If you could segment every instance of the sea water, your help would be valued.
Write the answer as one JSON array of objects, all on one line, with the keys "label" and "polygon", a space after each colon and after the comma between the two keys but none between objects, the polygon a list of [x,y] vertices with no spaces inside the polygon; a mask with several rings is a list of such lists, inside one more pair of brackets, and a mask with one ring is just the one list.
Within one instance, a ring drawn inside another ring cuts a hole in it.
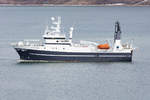
[{"label": "sea water", "polygon": [[[0,100],[148,100],[150,97],[150,29],[150,7],[60,7],[55,6],[51,7],[0,7]],[[107,39],[109,40],[113,40],[114,29],[115,21],[119,21],[121,25],[122,33],[122,38],[123,42],[127,40],[134,40],[133,45],[136,48],[133,54],[133,62],[102,62],[94,63],[96,62],[76,63],[32,63],[18,63],[19,57],[15,51],[10,44],[13,42],[15,42],[26,39],[41,39],[44,32],[45,27],[50,24],[50,18],[53,16],[62,16],[62,32],[64,33],[69,31],[69,27],[74,26],[73,41],[75,42],[81,40],[99,41]]]}]

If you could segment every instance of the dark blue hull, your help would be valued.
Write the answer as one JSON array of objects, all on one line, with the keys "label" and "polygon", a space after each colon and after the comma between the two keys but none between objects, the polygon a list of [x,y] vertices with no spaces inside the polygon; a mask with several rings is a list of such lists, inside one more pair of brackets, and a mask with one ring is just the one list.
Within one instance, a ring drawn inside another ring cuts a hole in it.
[{"label": "dark blue hull", "polygon": [[19,55],[21,60],[31,61],[29,60],[35,61],[33,60],[38,61],[42,61],[59,62],[64,62],[68,61],[73,62],[110,62],[127,61],[132,61],[132,52],[130,53],[79,53],[75,52],[77,53],[71,52],[61,52],[47,51],[35,50],[27,49],[15,48]]}]

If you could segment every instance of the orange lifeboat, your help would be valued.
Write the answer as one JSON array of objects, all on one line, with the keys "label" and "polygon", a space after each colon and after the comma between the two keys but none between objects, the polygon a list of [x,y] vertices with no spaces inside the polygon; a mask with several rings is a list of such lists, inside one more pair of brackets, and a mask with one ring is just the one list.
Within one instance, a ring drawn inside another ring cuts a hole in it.
[{"label": "orange lifeboat", "polygon": [[96,47],[99,49],[109,49],[110,48],[109,44],[105,43],[107,44],[101,44]]}]

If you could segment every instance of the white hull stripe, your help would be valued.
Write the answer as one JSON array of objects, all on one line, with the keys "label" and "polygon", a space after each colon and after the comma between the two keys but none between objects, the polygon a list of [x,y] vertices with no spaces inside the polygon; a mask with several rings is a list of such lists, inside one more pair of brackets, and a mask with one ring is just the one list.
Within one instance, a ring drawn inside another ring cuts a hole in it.
[{"label": "white hull stripe", "polygon": [[32,53],[28,53],[32,55],[45,56],[56,56],[69,57],[131,57],[131,55],[58,55],[46,54],[42,54]]}]

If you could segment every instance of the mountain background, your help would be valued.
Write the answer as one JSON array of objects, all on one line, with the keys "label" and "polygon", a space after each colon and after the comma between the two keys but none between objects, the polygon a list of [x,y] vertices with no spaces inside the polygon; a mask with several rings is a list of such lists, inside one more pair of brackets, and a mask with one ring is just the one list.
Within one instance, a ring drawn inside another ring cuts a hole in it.
[{"label": "mountain background", "polygon": [[150,5],[150,0],[0,0],[0,4],[19,4],[23,5],[34,4],[32,5],[37,4],[44,4],[59,5],[104,5],[108,4],[117,5]]}]

